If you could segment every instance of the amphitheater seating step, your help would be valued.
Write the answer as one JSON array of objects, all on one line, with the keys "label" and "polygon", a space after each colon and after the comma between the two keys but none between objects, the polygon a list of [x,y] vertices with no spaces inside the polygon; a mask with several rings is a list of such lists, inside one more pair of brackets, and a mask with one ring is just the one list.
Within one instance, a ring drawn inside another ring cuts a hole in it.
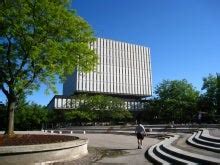
[{"label": "amphitheater seating step", "polygon": [[177,140],[178,140],[180,136],[178,135],[174,135],[173,137],[167,138],[159,143],[152,146],[148,149],[148,157],[154,162],[158,164],[202,164],[220,164],[220,159],[213,157],[190,152],[185,150],[180,149],[171,145],[173,143]]},{"label": "amphitheater seating step", "polygon": [[[220,153],[220,144],[219,142],[215,142],[211,139],[213,139],[217,140],[217,138],[211,136],[206,132],[208,131],[204,129],[202,130],[201,130],[197,132],[195,132],[192,136],[187,139],[187,143],[195,147],[201,148],[204,149],[218,153]],[[206,137],[205,139],[203,138]]]}]

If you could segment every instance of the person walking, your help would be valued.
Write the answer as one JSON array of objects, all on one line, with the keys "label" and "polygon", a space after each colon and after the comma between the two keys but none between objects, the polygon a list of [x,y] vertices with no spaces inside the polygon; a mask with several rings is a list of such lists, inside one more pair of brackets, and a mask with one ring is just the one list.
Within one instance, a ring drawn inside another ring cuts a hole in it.
[{"label": "person walking", "polygon": [[138,124],[135,130],[135,132],[137,137],[138,145],[138,149],[142,149],[142,142],[144,138],[144,137],[146,134],[146,132],[144,127],[140,122],[136,123]]}]

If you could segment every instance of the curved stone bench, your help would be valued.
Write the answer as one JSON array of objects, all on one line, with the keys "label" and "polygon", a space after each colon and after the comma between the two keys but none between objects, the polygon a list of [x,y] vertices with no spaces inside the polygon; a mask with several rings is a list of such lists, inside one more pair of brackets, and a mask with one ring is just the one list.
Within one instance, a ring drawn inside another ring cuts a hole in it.
[{"label": "curved stone bench", "polygon": [[212,136],[209,134],[209,130],[205,129],[202,129],[202,133],[200,137],[202,139],[214,142],[220,143],[220,138],[218,137]]},{"label": "curved stone bench", "polygon": [[147,152],[148,152],[148,154],[149,158],[158,164],[172,164],[170,163],[179,164],[196,164],[190,161],[186,160],[179,158],[173,155],[168,153],[163,149],[163,145],[168,145],[172,143],[180,137],[177,135],[174,136],[169,138],[167,138],[159,143],[156,144],[150,147]]},{"label": "curved stone bench", "polygon": [[195,135],[194,140],[199,143],[205,145],[218,148],[220,149],[220,143],[218,142],[214,142],[209,140],[205,140],[201,138],[203,133],[203,131],[197,131],[199,132]]},{"label": "curved stone bench", "polygon": [[0,164],[23,164],[21,165],[32,164],[50,163],[59,162],[73,160],[81,157],[87,154],[88,152],[87,148],[88,140],[86,139],[79,139],[71,141],[56,143],[42,144],[34,145],[12,146],[4,146],[0,147]]},{"label": "curved stone bench", "polygon": [[156,149],[157,146],[162,144],[164,142],[162,141],[152,146],[147,150],[148,158],[152,161],[158,164],[162,164],[166,165],[171,164],[169,162],[164,160],[165,159],[162,159],[159,157],[157,152]]},{"label": "curved stone bench", "polygon": [[166,150],[164,150],[163,146],[165,145],[163,144],[161,145],[156,147],[156,149],[158,153],[160,156],[161,157],[166,160],[174,164],[196,164],[192,162],[191,161],[185,160],[181,158],[179,158],[173,155],[166,152]]},{"label": "curved stone bench", "polygon": [[[199,132],[195,132],[193,135],[188,138],[186,142],[191,145],[195,147],[201,148],[204,149],[215,152],[220,153],[220,148],[218,147],[214,147],[213,144],[214,142],[205,141],[205,140],[199,138],[200,133],[201,134],[200,130]],[[212,144],[212,146],[209,145]]]},{"label": "curved stone bench", "polygon": [[162,141],[161,142],[150,147],[147,152],[148,152],[149,159],[154,161],[153,162],[160,164],[171,164],[169,163],[176,164],[220,164],[220,159],[215,158],[207,156],[189,152],[184,150],[182,150],[173,146],[172,147],[172,143],[176,141],[179,137],[178,135],[173,136],[175,137],[171,137]]},{"label": "curved stone bench", "polygon": [[170,147],[172,143],[178,139],[180,137],[176,135],[176,136],[173,137],[170,141],[163,143],[160,147],[161,151],[164,153],[166,153],[168,159],[170,159],[170,162],[177,164],[197,164],[191,160],[186,159],[181,157],[176,156],[175,154],[171,154],[170,152],[167,152],[167,147]]},{"label": "curved stone bench", "polygon": [[220,163],[220,159],[215,158],[207,156],[194,153],[183,150],[182,150],[171,145],[164,145],[161,147],[164,147],[164,151],[165,151],[170,154],[179,158],[181,158],[188,161],[196,163],[207,164],[218,164]]}]

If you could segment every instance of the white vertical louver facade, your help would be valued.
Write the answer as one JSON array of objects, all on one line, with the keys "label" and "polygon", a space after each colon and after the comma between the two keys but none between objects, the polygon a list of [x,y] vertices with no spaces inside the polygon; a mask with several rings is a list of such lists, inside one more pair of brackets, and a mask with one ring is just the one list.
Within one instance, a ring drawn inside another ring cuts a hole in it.
[{"label": "white vertical louver facade", "polygon": [[72,95],[76,93],[92,93],[107,94],[125,96],[143,97],[152,95],[152,74],[151,70],[150,49],[146,47],[107,39],[99,38],[91,45],[91,49],[94,49],[98,57],[99,61],[97,66],[95,70],[89,73],[83,73],[76,70],[73,75],[69,76],[64,84],[63,89],[63,94],[67,96]]}]

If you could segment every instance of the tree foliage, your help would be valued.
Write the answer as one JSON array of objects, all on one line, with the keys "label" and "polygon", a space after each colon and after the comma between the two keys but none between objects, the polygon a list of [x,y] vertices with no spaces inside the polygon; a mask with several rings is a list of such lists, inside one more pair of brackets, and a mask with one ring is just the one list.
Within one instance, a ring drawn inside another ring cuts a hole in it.
[{"label": "tree foliage", "polygon": [[89,44],[94,40],[93,33],[89,25],[82,18],[77,15],[75,11],[70,10],[69,4],[69,0],[4,0],[0,2],[0,85],[0,89],[6,96],[8,100],[8,118],[9,123],[6,132],[8,135],[13,134],[13,125],[14,110],[17,99],[22,93],[25,94],[30,93],[34,90],[39,88],[40,84],[43,83],[48,87],[48,90],[56,91],[55,84],[57,80],[57,76],[62,81],[67,75],[71,74],[76,67],[84,72],[92,70],[95,66],[97,61],[97,57],[94,52],[94,51],[89,48]]},{"label": "tree foliage", "polygon": [[112,111],[111,117],[112,119],[112,121],[117,122],[119,122],[130,121],[133,117],[131,113],[132,112],[130,112],[126,110],[119,110],[117,111]]},{"label": "tree foliage", "polygon": [[[48,111],[46,108],[46,107],[33,103],[26,102],[25,98],[21,98],[17,104],[17,107],[15,111],[15,130],[40,130],[45,123],[47,123],[49,118],[51,118],[51,116],[48,116]],[[6,126],[6,119],[7,111],[5,106],[1,106],[0,109],[0,130],[4,130]]]},{"label": "tree foliage", "polygon": [[155,92],[156,96],[162,100],[170,100],[187,101],[196,101],[198,97],[199,93],[199,92],[195,90],[195,89],[192,85],[187,82],[188,81],[184,79],[182,80],[164,80],[156,87]]},{"label": "tree foliage", "polygon": [[147,102],[144,103],[144,109],[140,115],[137,116],[140,118],[140,119],[138,119],[140,122],[141,118],[142,116],[142,120],[147,122],[149,123],[153,123],[153,124],[157,123],[158,125],[159,121],[160,113],[161,108],[159,103],[158,100],[158,99],[153,98],[151,99]]},{"label": "tree foliage", "polygon": [[157,86],[155,90],[156,98],[154,101],[154,106],[156,101],[157,105],[157,109],[158,108],[160,112],[159,111],[160,116],[157,117],[163,118],[166,122],[172,121],[170,120],[181,122],[188,122],[192,120],[192,116],[196,114],[197,113],[197,109],[196,107],[199,95],[199,92],[190,84],[184,79],[185,80],[165,80]]},{"label": "tree foliage", "polygon": [[[91,96],[87,95],[83,94],[85,95],[78,95],[73,97],[79,104],[78,108],[76,109],[91,110],[108,110],[112,111],[117,110],[125,110],[124,104],[124,100],[116,97],[107,96],[103,95],[95,95]],[[71,105],[71,102],[70,103]]]},{"label": "tree foliage", "polygon": [[210,75],[204,78],[203,79],[203,83],[202,90],[205,92],[201,95],[200,100],[200,106],[203,110],[208,112],[215,113],[220,105],[220,94],[219,96],[220,90],[220,79],[219,75],[216,76],[209,74]]},{"label": "tree foliage", "polygon": [[126,122],[131,120],[132,119],[132,115],[129,111],[125,110],[116,110],[112,111],[100,110],[85,110],[79,109],[81,110],[71,110],[64,112],[64,117],[63,121],[59,121],[62,122],[73,123],[81,125],[82,123],[95,122],[107,122],[111,123]]},{"label": "tree foliage", "polygon": [[[132,118],[132,114],[127,110],[125,109],[123,100],[119,98],[115,98],[110,96],[98,95],[89,96],[87,95],[79,95],[73,97],[75,101],[70,101],[69,104],[74,104],[78,103],[78,107],[75,109],[66,111],[64,110],[54,110],[53,115],[55,118],[52,122],[66,122],[80,124],[83,122],[123,122],[128,121]],[[71,106],[74,107],[73,105]]]},{"label": "tree foliage", "polygon": [[15,129],[18,130],[32,130],[36,129],[38,130],[42,128],[42,125],[48,122],[48,110],[44,107],[40,105],[33,103],[29,104],[26,104],[26,105],[16,109],[15,114]]},{"label": "tree foliage", "polygon": [[55,90],[54,84],[57,74],[62,80],[67,74],[71,74],[75,68],[77,66],[84,71],[88,71],[94,68],[96,57],[94,53],[88,46],[88,43],[93,42],[92,32],[88,24],[80,17],[66,7],[68,5],[67,1],[47,0],[34,1],[18,0],[8,0],[1,4],[1,21],[0,23],[2,27],[1,34],[2,43],[1,44],[1,74],[4,75],[1,85],[9,85],[10,81],[14,86],[13,91],[18,94],[23,91],[32,91],[33,87],[38,87],[40,82],[45,83],[51,90]]}]

